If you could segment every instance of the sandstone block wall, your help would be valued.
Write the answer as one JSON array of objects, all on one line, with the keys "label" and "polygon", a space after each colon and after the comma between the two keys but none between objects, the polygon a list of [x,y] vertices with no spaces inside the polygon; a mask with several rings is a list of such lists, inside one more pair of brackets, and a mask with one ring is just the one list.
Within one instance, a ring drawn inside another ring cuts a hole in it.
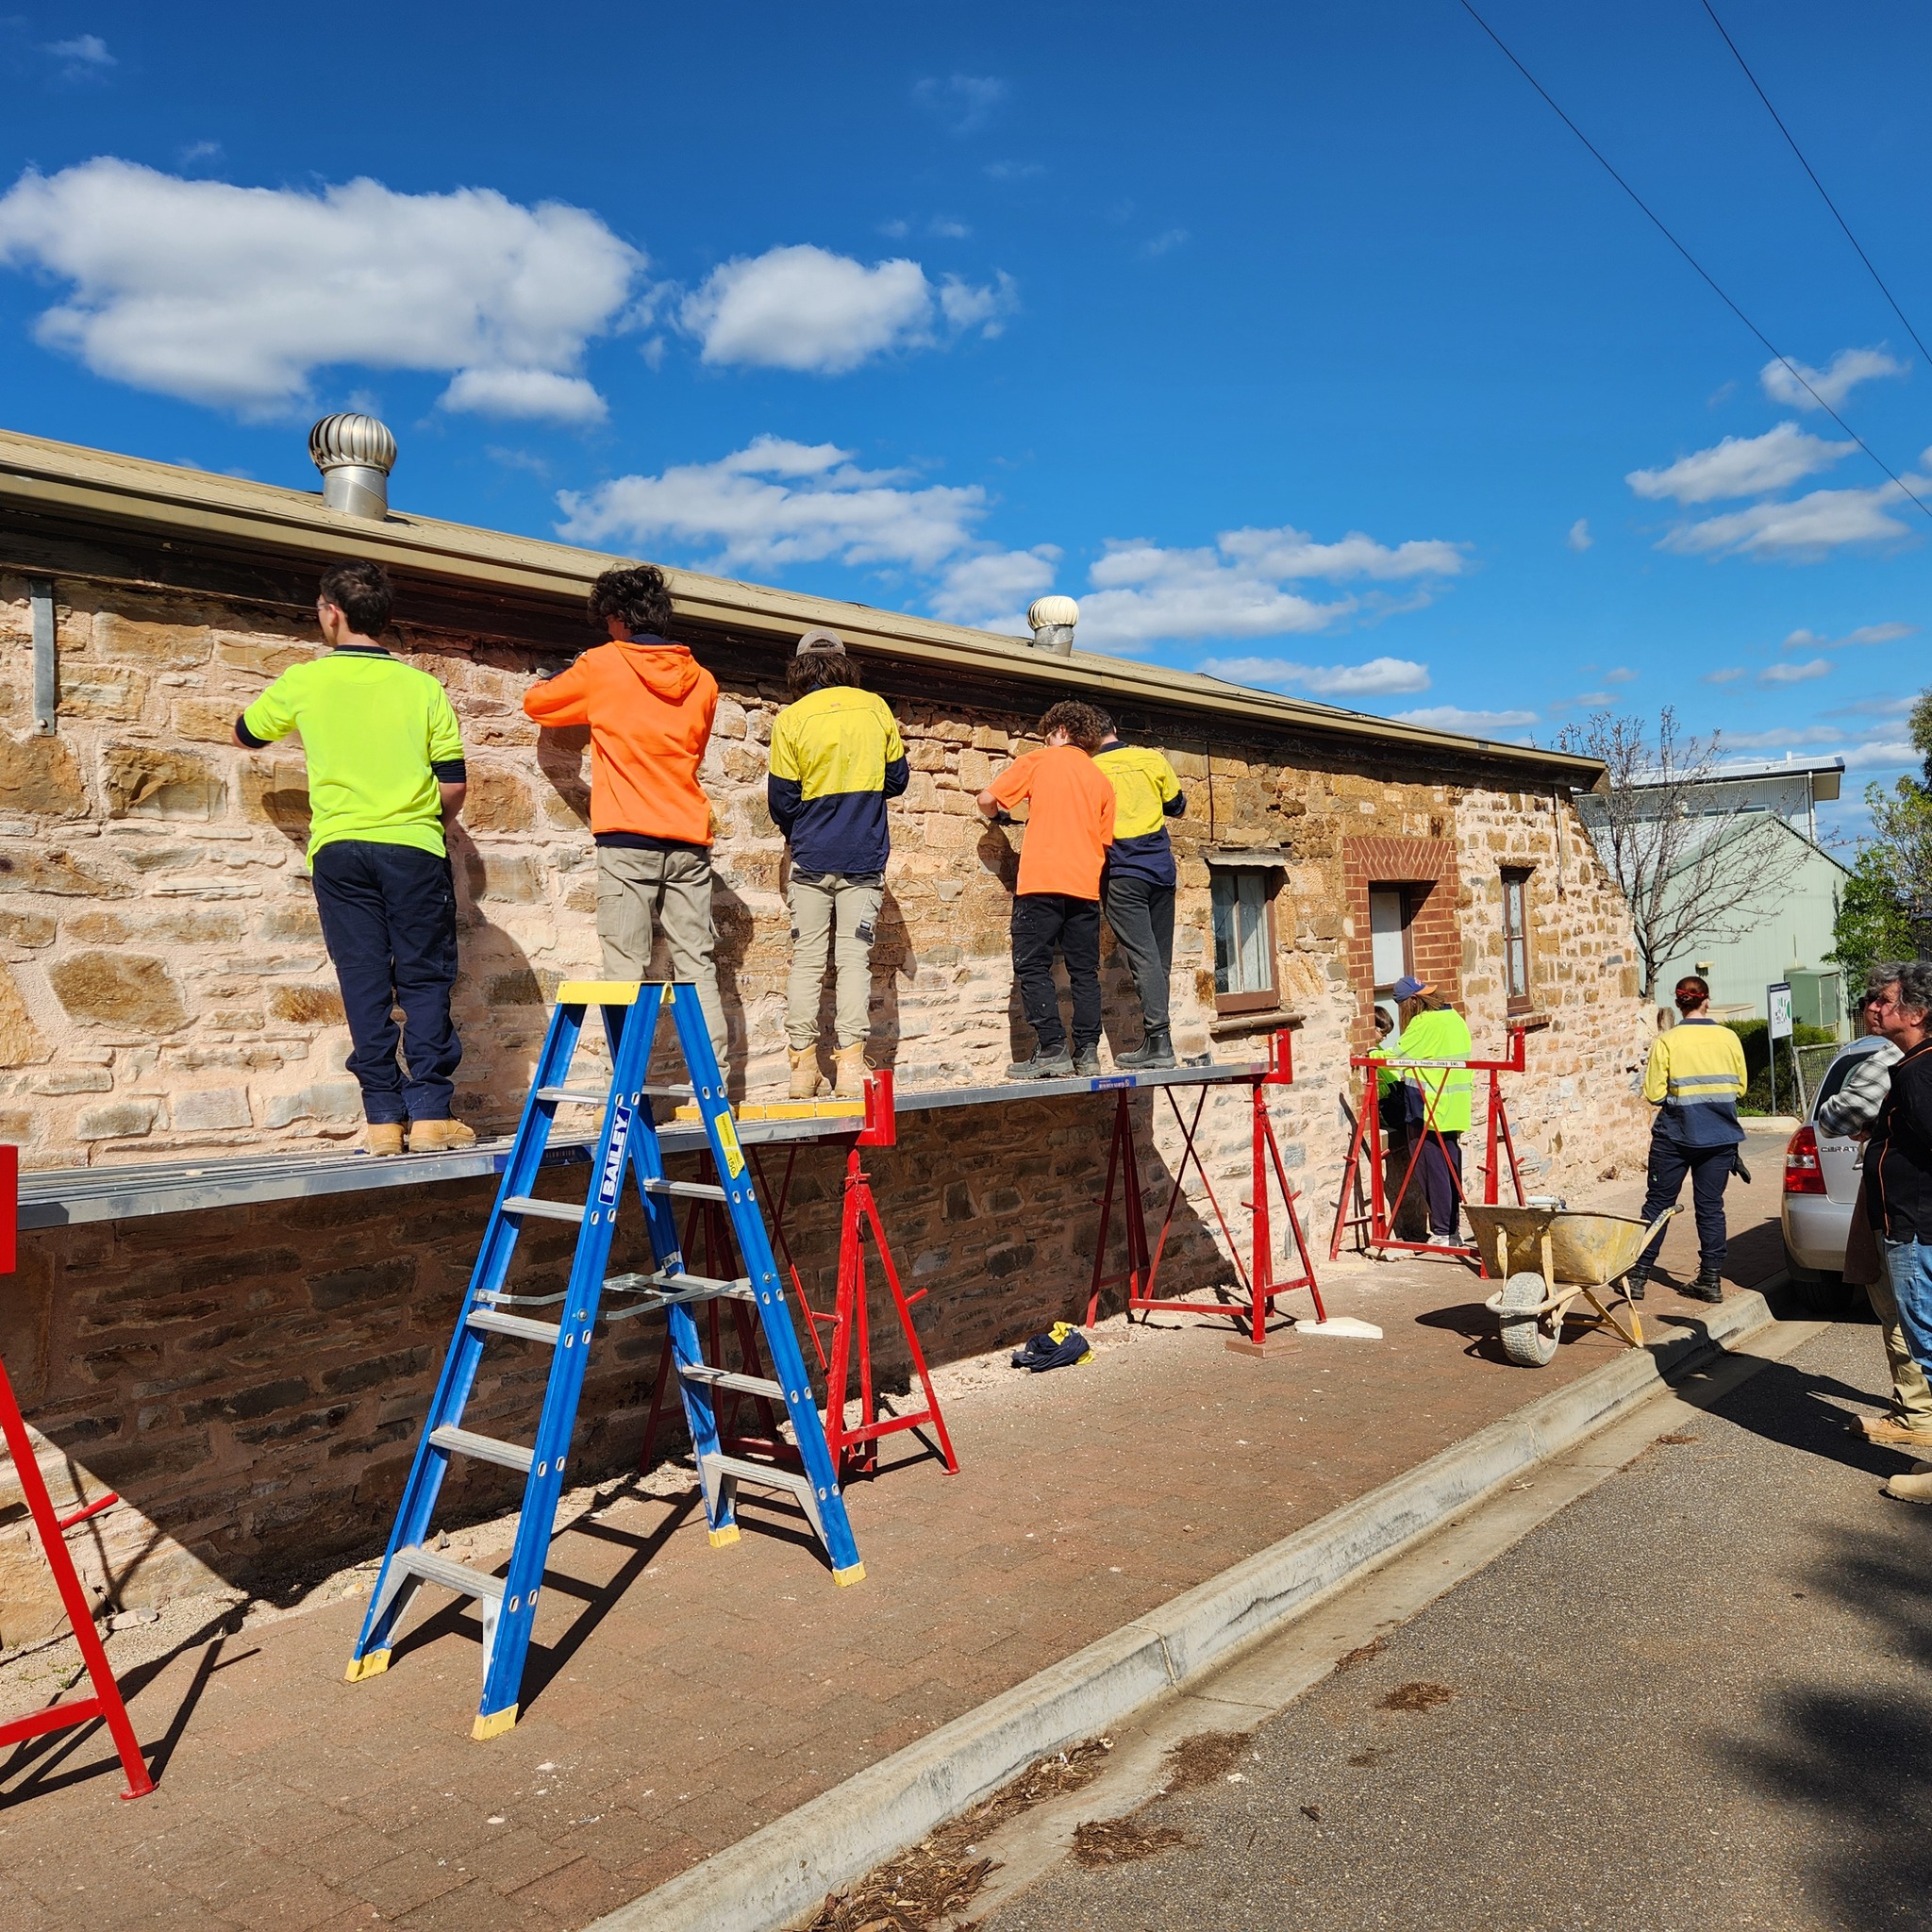
[{"label": "sandstone block wall", "polygon": [[[341,1014],[305,872],[308,791],[298,745],[247,754],[228,738],[234,715],[316,641],[275,608],[66,577],[58,580],[59,735],[29,736],[30,632],[25,576],[0,576],[0,1130],[35,1168],[343,1145],[359,1124]],[[22,1276],[0,1292],[0,1344],[53,1459],[128,1497],[100,1531],[117,1590],[155,1593],[208,1568],[241,1580],[377,1541],[481,1231],[487,1190],[452,1186],[50,1232],[25,1239]],[[1528,867],[1536,1031],[1526,1074],[1507,1088],[1519,1149],[1541,1188],[1639,1163],[1646,1116],[1631,1087],[1648,1038],[1625,915],[1565,794],[1500,789],[1479,768],[1422,770],[1362,747],[1234,738],[1224,722],[1126,713],[1129,733],[1168,752],[1184,782],[1174,1018],[1182,1053],[1258,1058],[1262,1029],[1296,1015],[1296,1085],[1269,1101],[1321,1253],[1347,1145],[1348,1055],[1368,1040],[1366,853],[1428,852],[1430,971],[1453,971],[1480,1053],[1504,1049],[1500,867]],[[410,628],[395,646],[447,686],[466,733],[472,796],[453,855],[462,925],[460,1112],[487,1132],[514,1122],[556,983],[597,964],[584,734],[536,732],[519,708],[529,676],[558,657],[491,633]],[[908,1088],[991,1083],[1031,1037],[1018,1023],[1007,943],[1017,834],[984,825],[972,796],[1027,737],[1032,705],[878,663],[873,680],[901,718],[914,778],[891,813],[895,848],[874,961],[873,1053]],[[877,1158],[881,1203],[940,1361],[1008,1342],[1084,1307],[1107,1139],[1105,1105],[1085,1100],[907,1119],[902,1147]],[[725,691],[705,773],[718,830],[716,904],[735,1090],[757,1096],[783,1081],[782,1010],[789,942],[783,845],[764,808],[765,745],[782,695],[782,658],[767,645],[696,641]],[[1280,1016],[1215,1021],[1208,848],[1280,848],[1275,904]],[[633,1454],[660,1333],[616,1332],[601,1355],[587,1416],[592,1466]],[[1249,1148],[1243,1091],[1208,1102],[1200,1150],[1239,1241]],[[1163,1208],[1180,1141],[1167,1100],[1136,1099],[1150,1212]],[[1173,1262],[1182,1286],[1227,1277],[1218,1242],[1191,1214]],[[837,1178],[828,1166],[806,1202],[808,1252],[825,1259]],[[1108,1038],[1140,1038],[1124,963],[1107,964]],[[532,1373],[509,1364],[486,1393],[508,1429]],[[21,1548],[0,1541],[0,1619],[9,1591],[31,1593]]]}]

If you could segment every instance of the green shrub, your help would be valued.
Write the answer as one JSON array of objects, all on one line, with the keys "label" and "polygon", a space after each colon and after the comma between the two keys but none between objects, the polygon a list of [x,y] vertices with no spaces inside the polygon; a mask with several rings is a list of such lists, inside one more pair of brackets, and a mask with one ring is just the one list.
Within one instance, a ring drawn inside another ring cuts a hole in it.
[{"label": "green shrub", "polygon": [[[1725,1022],[1740,1037],[1745,1058],[1748,1084],[1738,1107],[1740,1114],[1765,1115],[1771,1113],[1771,1059],[1767,1020],[1753,1020]],[[1797,1110],[1798,1086],[1791,1047],[1830,1043],[1839,1038],[1835,1029],[1795,1022],[1791,1039],[1778,1042],[1777,1068],[1777,1098],[1779,1113],[1790,1114]]]}]

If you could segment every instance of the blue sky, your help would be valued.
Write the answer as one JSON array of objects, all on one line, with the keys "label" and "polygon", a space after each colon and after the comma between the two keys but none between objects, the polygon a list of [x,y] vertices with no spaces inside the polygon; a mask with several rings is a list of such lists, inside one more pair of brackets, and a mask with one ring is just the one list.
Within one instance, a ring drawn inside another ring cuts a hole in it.
[{"label": "blue sky", "polygon": [[[1931,524],[1790,383],[1450,0],[1357,8],[908,6],[509,8],[430,9],[83,7],[0,20],[9,105],[0,184],[0,422],[34,433],[313,488],[301,432],[325,408],[371,407],[398,432],[396,506],[1007,628],[1047,588],[1082,600],[1081,642],[1374,710],[1542,741],[1598,705],[1653,714],[1664,702],[1737,752],[1844,751],[1857,788],[1907,764],[1900,713],[1922,682]],[[1488,0],[1490,22],[1752,316],[1900,475],[1932,475],[1932,377],[1694,0],[1584,6]],[[1843,12],[1724,0],[1724,21],[1915,325],[1932,341],[1932,272],[1922,244],[1932,129],[1923,109],[1932,19],[1899,0]]]}]

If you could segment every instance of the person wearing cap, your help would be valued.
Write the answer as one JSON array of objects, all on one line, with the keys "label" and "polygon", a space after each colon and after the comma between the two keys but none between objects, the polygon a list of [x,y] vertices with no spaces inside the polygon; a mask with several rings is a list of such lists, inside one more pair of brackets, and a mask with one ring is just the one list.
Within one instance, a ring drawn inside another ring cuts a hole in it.
[{"label": "person wearing cap", "polygon": [[910,780],[908,758],[895,718],[884,700],[863,690],[861,670],[834,631],[811,629],[801,638],[786,670],[791,703],[779,711],[773,726],[767,790],[768,809],[790,847],[792,960],[788,983],[787,1027],[792,1099],[810,1099],[820,1091],[820,1007],[829,954],[835,987],[835,1092],[844,1097],[863,1094],[870,1025],[871,950],[875,939],[890,846],[886,802],[904,793]]},{"label": "person wearing cap", "polygon": [[[1404,1114],[1408,1144],[1421,1141],[1420,1174],[1427,1207],[1431,1241],[1453,1244],[1458,1241],[1462,1188],[1461,1135],[1471,1124],[1471,1075],[1465,1064],[1402,1069]],[[1391,1058],[1401,1060],[1466,1062],[1474,1049],[1465,1018],[1419,977],[1404,974],[1391,989],[1403,1024]]]},{"label": "person wearing cap", "polygon": [[712,907],[711,813],[697,774],[708,742],[718,699],[718,684],[685,646],[667,641],[674,605],[662,573],[649,565],[607,571],[591,586],[588,608],[610,641],[585,651],[563,672],[534,683],[522,700],[526,714],[542,726],[589,725],[591,755],[591,821],[597,859],[597,927],[606,975],[616,980],[640,981],[649,976],[655,932],[662,930],[674,981],[694,983],[714,1051],[722,1059],[728,1037],[717,974]]},{"label": "person wearing cap", "polygon": [[[1724,1194],[1744,1136],[1736,1109],[1748,1080],[1739,1034],[1708,1016],[1710,990],[1704,977],[1693,974],[1678,980],[1674,994],[1679,1023],[1657,1037],[1650,1049],[1642,1089],[1643,1098],[1657,1108],[1648,1158],[1647,1189],[1641,1218],[1647,1224],[1677,1202],[1687,1176],[1690,1179],[1700,1251],[1700,1274],[1680,1291],[1691,1298],[1715,1304],[1723,1299],[1722,1272],[1728,1249]],[[1641,1299],[1664,1239],[1661,1229],[1625,1280],[1631,1299]]]},{"label": "person wearing cap", "polygon": [[[1103,714],[1084,702],[1064,699],[1048,708],[1038,727],[1046,744],[1015,759],[975,800],[980,811],[996,823],[1010,823],[1009,808],[1026,802],[1028,816],[1020,858],[1011,925],[1014,971],[1025,1019],[1037,1037],[1034,1057],[1008,1066],[1009,1079],[1050,1079],[1100,1074],[1098,1048],[1102,1024],[1099,958],[1101,873],[1113,835],[1116,807],[1115,788],[1093,761],[1106,731]],[[1065,964],[1073,1002],[1072,1054],[1068,1052],[1051,965],[1057,950]]]},{"label": "person wearing cap", "polygon": [[1177,1065],[1170,1032],[1170,994],[1177,873],[1166,821],[1182,816],[1186,805],[1175,772],[1159,751],[1124,744],[1111,719],[1102,713],[1106,732],[1093,760],[1113,786],[1116,798],[1114,839],[1107,853],[1102,884],[1106,919],[1126,958],[1143,1015],[1142,1042],[1137,1050],[1114,1055],[1116,1066],[1128,1069],[1164,1069]]}]

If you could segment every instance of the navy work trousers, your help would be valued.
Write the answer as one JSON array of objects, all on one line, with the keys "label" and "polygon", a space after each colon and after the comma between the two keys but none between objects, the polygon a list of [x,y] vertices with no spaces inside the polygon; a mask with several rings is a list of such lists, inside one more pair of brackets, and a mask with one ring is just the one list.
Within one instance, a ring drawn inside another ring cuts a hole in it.
[{"label": "navy work trousers", "polygon": [[1462,1196],[1462,1156],[1459,1131],[1430,1131],[1425,1134],[1419,1167],[1427,1206],[1432,1240],[1454,1242],[1459,1231],[1459,1212]]},{"label": "navy work trousers", "polygon": [[1036,1034],[1040,1057],[1058,1057],[1066,1042],[1051,965],[1057,948],[1065,962],[1072,998],[1074,1051],[1095,1047],[1101,1035],[1102,1003],[1099,977],[1100,902],[1058,893],[1029,893],[1015,896],[1011,920],[1013,964],[1025,1019]]},{"label": "navy work trousers", "polygon": [[[447,1120],[452,1114],[453,1080],[462,1051],[451,1018],[451,997],[458,965],[455,896],[449,860],[413,846],[345,839],[325,844],[313,856],[312,874],[318,912],[341,990],[354,1047],[346,1064],[361,1088],[365,1116],[373,1124]],[[399,1040],[408,1065],[406,1080],[397,1060]],[[400,1035],[392,1012],[399,1006],[405,1018]]]},{"label": "navy work trousers", "polygon": [[[1727,1255],[1727,1234],[1724,1202],[1724,1191],[1737,1158],[1736,1144],[1692,1148],[1654,1131],[1649,1153],[1647,1190],[1641,1218],[1647,1224],[1678,1201],[1686,1175],[1690,1178],[1702,1268],[1710,1274],[1721,1271]],[[1641,1257],[1644,1266],[1654,1265],[1664,1237],[1661,1230]]]}]

